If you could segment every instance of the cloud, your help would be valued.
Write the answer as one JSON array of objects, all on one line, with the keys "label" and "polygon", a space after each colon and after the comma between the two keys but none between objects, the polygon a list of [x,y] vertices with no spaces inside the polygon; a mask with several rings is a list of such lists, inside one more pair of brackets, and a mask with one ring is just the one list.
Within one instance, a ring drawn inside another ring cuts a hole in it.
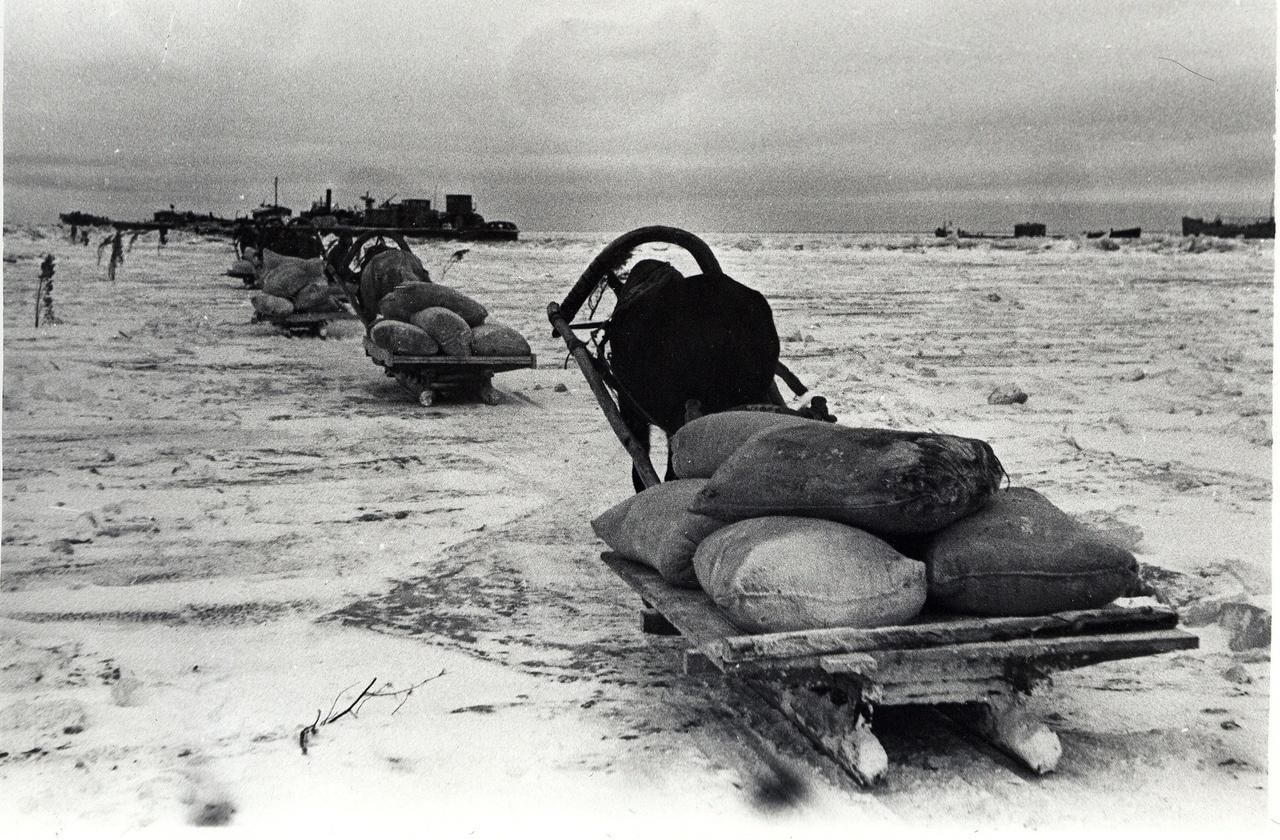
[{"label": "cloud", "polygon": [[534,28],[516,47],[506,70],[506,89],[515,105],[548,127],[568,117],[577,128],[594,124],[597,129],[613,128],[616,121],[626,120],[630,129],[637,123],[663,120],[665,106],[677,100],[707,76],[717,64],[719,38],[711,22],[696,10],[667,8],[640,19],[630,14],[624,19],[566,18]]},{"label": "cloud", "polygon": [[[529,228],[662,222],[665,213],[717,227],[745,224],[850,227],[898,213],[934,214],[939,203],[981,201],[994,208],[1057,198],[1165,200],[1172,219],[1190,184],[1205,194],[1271,194],[1274,169],[1275,8],[1258,0],[1226,5],[1182,0],[1094,0],[1041,4],[979,0],[853,4],[836,0],[788,3],[741,0],[649,3],[370,1],[354,4],[284,0],[86,0],[80,3],[13,0],[5,5],[5,171],[7,212],[22,212],[44,187],[74,190],[101,201],[103,178],[127,188],[137,214],[172,202],[229,214],[270,196],[271,176],[280,175],[285,203],[304,206],[331,185],[340,204],[354,203],[361,192],[425,196],[439,190],[473,192],[484,206]],[[1160,56],[1171,57],[1215,81],[1190,74]]]}]

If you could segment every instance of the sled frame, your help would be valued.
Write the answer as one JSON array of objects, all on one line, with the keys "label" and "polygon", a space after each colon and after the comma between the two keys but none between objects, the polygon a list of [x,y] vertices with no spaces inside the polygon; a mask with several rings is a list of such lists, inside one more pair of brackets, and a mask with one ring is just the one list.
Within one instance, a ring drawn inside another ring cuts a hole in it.
[{"label": "sled frame", "polygon": [[760,695],[860,784],[871,787],[884,779],[889,769],[887,756],[871,728],[877,706],[935,705],[952,719],[968,727],[1037,775],[1055,770],[1062,751],[1056,734],[1029,713],[1024,700],[1036,689],[1050,685],[1052,673],[1108,661],[1198,648],[1199,638],[1176,628],[1178,612],[1162,605],[1113,606],[1039,616],[989,618],[928,614],[909,624],[874,628],[841,628],[746,635],[700,590],[675,588],[654,571],[608,551],[601,560],[643,600],[642,629],[650,633],[682,635],[689,644],[680,664],[685,674],[721,673],[734,687]]}]

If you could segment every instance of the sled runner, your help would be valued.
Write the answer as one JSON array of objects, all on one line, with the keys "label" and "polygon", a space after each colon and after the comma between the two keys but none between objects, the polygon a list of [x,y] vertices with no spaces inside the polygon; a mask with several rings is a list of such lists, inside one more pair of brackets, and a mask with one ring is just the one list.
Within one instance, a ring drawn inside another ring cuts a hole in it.
[{"label": "sled runner", "polygon": [[328,326],[335,321],[355,320],[357,315],[344,308],[340,310],[317,312],[296,312],[285,316],[273,317],[255,313],[253,321],[271,323],[292,336],[314,336],[322,339],[328,337]]}]

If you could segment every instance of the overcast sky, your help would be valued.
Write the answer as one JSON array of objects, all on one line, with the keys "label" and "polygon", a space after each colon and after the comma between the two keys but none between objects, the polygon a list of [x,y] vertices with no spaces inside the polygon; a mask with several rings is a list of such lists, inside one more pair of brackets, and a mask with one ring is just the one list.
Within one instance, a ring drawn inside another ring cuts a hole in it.
[{"label": "overcast sky", "polygon": [[1056,232],[1129,225],[1175,230],[1182,214],[1268,214],[1274,194],[1276,43],[1275,0],[1112,0],[824,2],[654,2],[379,0],[4,0],[4,210],[6,221],[50,221],[71,208],[136,220],[168,205],[231,216],[271,200],[272,178],[279,175],[282,203],[302,210],[332,186],[337,204],[352,206],[366,189],[379,198],[472,193],[486,218],[515,220],[524,230],[619,231],[654,222],[704,231],[924,230],[950,219],[969,229],[1007,230],[1017,221],[1040,220]]}]

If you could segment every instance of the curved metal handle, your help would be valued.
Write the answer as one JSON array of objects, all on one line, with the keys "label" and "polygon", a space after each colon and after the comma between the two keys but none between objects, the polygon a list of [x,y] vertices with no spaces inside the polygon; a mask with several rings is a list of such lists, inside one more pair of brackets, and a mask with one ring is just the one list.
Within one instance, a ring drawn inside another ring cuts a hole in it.
[{"label": "curved metal handle", "polygon": [[586,300],[603,281],[606,273],[623,265],[634,250],[642,245],[655,242],[662,242],[682,247],[691,254],[703,275],[714,275],[723,274],[718,261],[707,244],[697,236],[685,230],[666,226],[648,226],[635,229],[618,237],[607,245],[589,265],[561,303],[559,309],[566,321],[571,321]]}]

